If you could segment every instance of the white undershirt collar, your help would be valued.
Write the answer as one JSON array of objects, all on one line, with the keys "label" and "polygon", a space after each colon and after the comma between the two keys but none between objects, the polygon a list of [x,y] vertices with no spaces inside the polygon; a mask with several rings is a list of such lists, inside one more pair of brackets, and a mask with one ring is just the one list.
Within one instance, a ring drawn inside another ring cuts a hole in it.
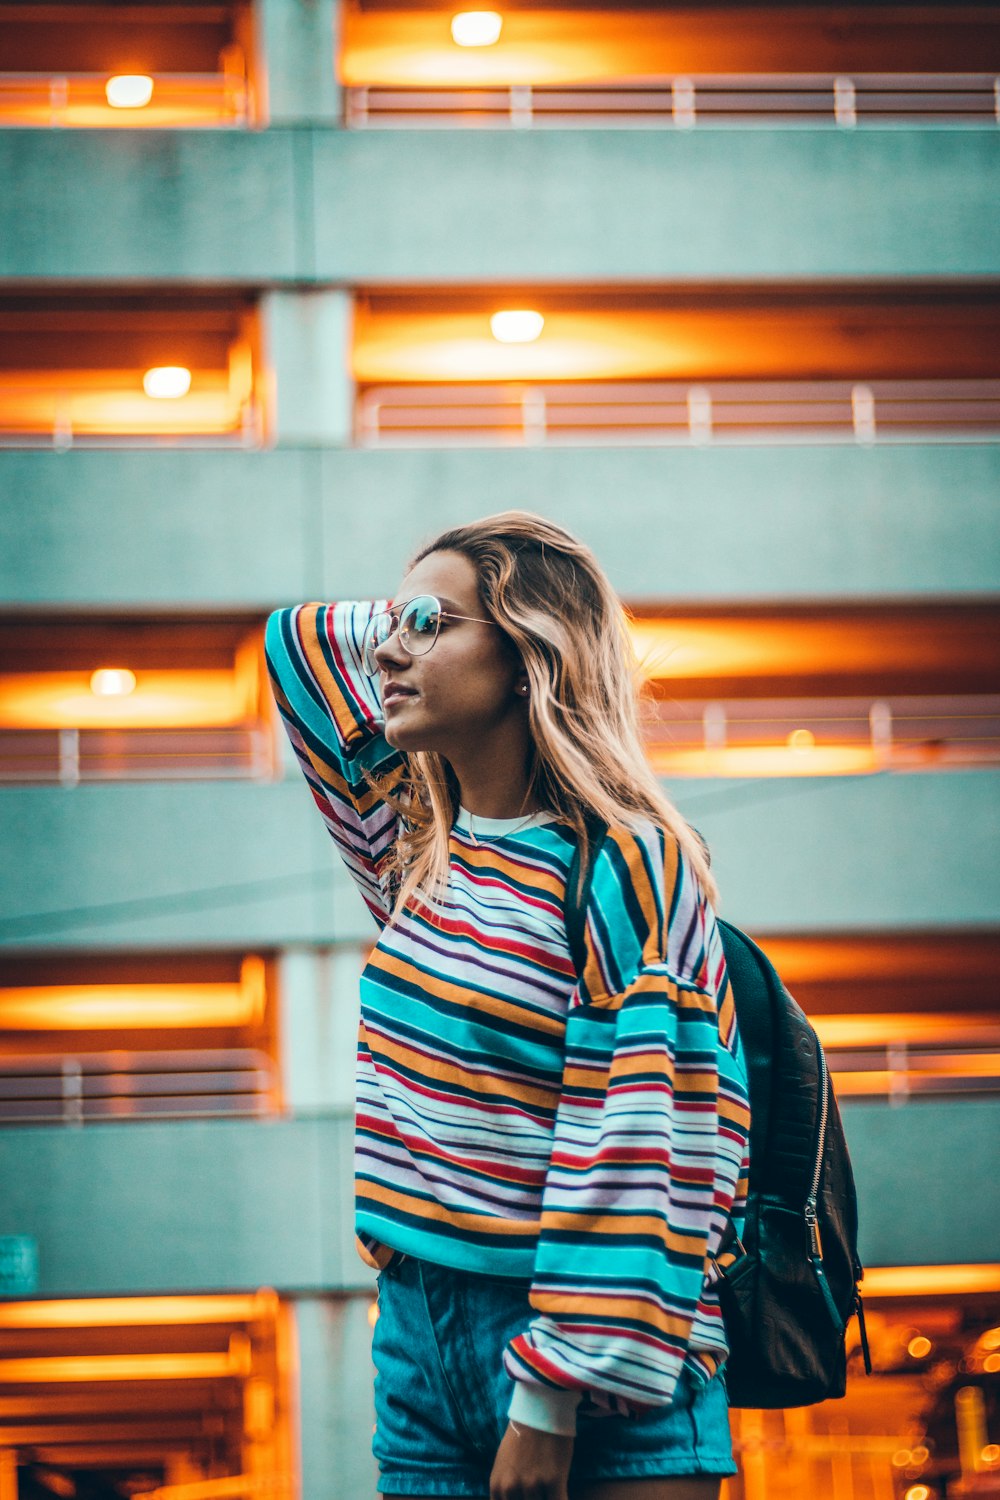
[{"label": "white undershirt collar", "polygon": [[546,824],[554,821],[554,815],[550,812],[543,810],[531,815],[504,819],[494,819],[471,814],[465,808],[459,807],[454,826],[460,832],[474,838],[497,838],[516,830],[520,831]]}]

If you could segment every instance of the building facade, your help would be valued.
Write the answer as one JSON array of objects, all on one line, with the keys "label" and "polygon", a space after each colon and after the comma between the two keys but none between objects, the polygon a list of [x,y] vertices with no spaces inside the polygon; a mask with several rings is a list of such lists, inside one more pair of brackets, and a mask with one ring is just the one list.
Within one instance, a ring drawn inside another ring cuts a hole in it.
[{"label": "building facade", "polygon": [[[507,6],[495,41],[456,42],[452,10],[421,0],[254,0],[254,4],[0,7],[0,831],[0,1500],[47,1495],[368,1497],[373,1491],[370,1340],[373,1286],[351,1243],[351,1122],[356,983],[373,927],[341,871],[276,727],[261,669],[260,626],[278,604],[391,593],[414,546],[446,525],[517,505],[552,516],[592,544],[629,610],[651,692],[649,751],[679,806],[709,841],[727,915],[764,942],[828,1044],[858,1179],[878,1375],[817,1412],[734,1415],[742,1467],[731,1500],[810,1495],[879,1500],[1000,1493],[1000,1206],[995,1167],[1000,1069],[1000,443],[999,24],[991,7]],[[498,311],[539,313],[542,333],[506,343],[490,330]]]}]

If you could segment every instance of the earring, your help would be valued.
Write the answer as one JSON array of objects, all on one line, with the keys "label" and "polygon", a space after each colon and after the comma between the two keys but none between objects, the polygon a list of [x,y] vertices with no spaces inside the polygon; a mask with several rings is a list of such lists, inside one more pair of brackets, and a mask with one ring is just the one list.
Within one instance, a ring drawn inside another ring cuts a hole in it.
[{"label": "earring", "polygon": [[529,692],[529,685],[526,683],[519,685],[518,692],[523,696],[527,696]]}]

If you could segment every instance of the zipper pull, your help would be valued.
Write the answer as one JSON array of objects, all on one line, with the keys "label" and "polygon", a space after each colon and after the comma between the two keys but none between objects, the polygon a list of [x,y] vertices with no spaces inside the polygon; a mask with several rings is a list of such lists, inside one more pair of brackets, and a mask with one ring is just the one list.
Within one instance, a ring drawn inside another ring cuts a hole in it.
[{"label": "zipper pull", "polygon": [[857,1314],[862,1351],[866,1375],[872,1375],[872,1367],[862,1298],[859,1287],[855,1289],[855,1295],[854,1310]]},{"label": "zipper pull", "polygon": [[810,1241],[810,1253],[813,1258],[821,1261],[823,1257],[822,1246],[818,1222],[816,1200],[811,1197],[806,1203],[804,1214]]}]

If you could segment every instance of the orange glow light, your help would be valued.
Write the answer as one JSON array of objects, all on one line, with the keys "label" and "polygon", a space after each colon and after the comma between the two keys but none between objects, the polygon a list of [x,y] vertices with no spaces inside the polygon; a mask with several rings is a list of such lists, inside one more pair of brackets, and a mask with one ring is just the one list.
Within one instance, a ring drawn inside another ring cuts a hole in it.
[{"label": "orange glow light", "polygon": [[0,727],[45,729],[66,727],[93,728],[221,727],[246,723],[255,717],[257,698],[257,674],[251,662],[248,670],[234,672],[221,669],[143,671],[141,683],[128,696],[99,696],[92,692],[90,674],[83,672],[12,673],[0,678]]},{"label": "orange glow light", "polygon": [[239,983],[135,984],[88,984],[53,987],[24,987],[0,989],[0,1030],[37,1032],[63,1030],[172,1029],[251,1026],[262,1022],[266,1001],[264,960],[254,955],[243,960]]},{"label": "orange glow light", "polygon": [[1000,1293],[1000,1263],[880,1267],[865,1268],[864,1291],[867,1297],[876,1298],[889,1297],[958,1296]]},{"label": "orange glow light", "polygon": [[142,108],[150,103],[154,90],[154,83],[152,78],[146,75],[117,75],[108,79],[105,88],[105,96],[110,107],[118,109]]},{"label": "orange glow light", "polygon": [[31,1329],[201,1325],[257,1321],[275,1316],[278,1305],[277,1294],[268,1287],[250,1295],[224,1295],[71,1299],[6,1303],[0,1302],[0,1327]]},{"label": "orange glow light", "polygon": [[490,326],[493,338],[504,344],[517,344],[532,343],[540,337],[545,321],[543,315],[534,310],[524,309],[498,311],[490,318]]},{"label": "orange glow light", "polygon": [[250,1373],[249,1348],[236,1342],[227,1352],[194,1352],[179,1354],[93,1355],[13,1358],[0,1361],[0,1385],[149,1380],[242,1378]]},{"label": "orange glow light", "polygon": [[[859,1014],[829,1014],[812,1017],[812,1022],[825,1048],[854,1048],[877,1047],[900,1042],[914,1046],[940,1044],[951,1046],[979,1046],[1000,1044],[1000,1021],[987,1014],[950,1012],[943,1014],[913,1012],[867,1013]],[[776,945],[767,943],[769,950]]]},{"label": "orange glow light", "polygon": [[74,73],[68,77],[42,73],[15,75],[0,73],[0,125],[81,128],[197,128],[239,123],[247,118],[251,102],[242,68],[213,75],[156,75],[155,92],[144,105],[137,102],[117,104],[108,98],[110,80],[99,74]]},{"label": "orange glow light", "polygon": [[147,396],[153,399],[176,400],[184,397],[189,393],[192,381],[191,371],[184,366],[163,366],[150,368],[143,376],[143,388]]},{"label": "orange glow light", "polygon": [[875,754],[868,746],[828,745],[814,747],[805,754],[801,748],[783,745],[738,746],[707,749],[677,748],[668,745],[648,747],[647,752],[651,764],[659,775],[672,777],[695,776],[763,778],[867,774],[881,769]]},{"label": "orange glow light", "polygon": [[495,11],[469,11],[456,14],[452,19],[450,27],[452,38],[456,45],[463,47],[482,47],[495,45],[500,37],[503,24],[502,17]]},{"label": "orange glow light", "polygon": [[90,691],[100,697],[120,697],[130,695],[135,689],[137,682],[135,674],[127,668],[106,668],[96,670],[90,677]]}]

